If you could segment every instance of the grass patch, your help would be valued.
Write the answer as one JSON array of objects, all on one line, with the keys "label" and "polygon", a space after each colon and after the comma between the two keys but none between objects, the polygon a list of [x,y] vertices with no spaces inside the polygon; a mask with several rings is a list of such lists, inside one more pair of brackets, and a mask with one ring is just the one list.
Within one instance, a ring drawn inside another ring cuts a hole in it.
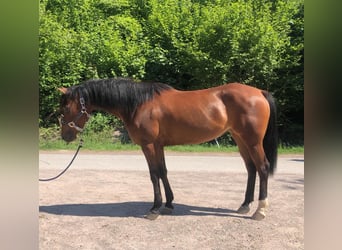
[{"label": "grass patch", "polygon": [[284,147],[280,146],[279,148],[278,146],[278,153],[281,154],[304,154],[304,146],[294,146]]},{"label": "grass patch", "polygon": [[[107,140],[102,141],[98,140],[94,141],[87,139],[89,138],[84,137],[83,149],[94,151],[129,151],[140,150],[140,146],[133,144],[123,144],[119,142],[112,143]],[[204,144],[200,144],[198,145],[184,145],[170,146],[166,147],[166,151],[179,152],[222,152],[226,153],[233,152],[238,152],[237,146],[220,146]],[[39,150],[76,150],[80,140],[77,140],[68,144],[61,140],[57,140],[53,141],[40,141]],[[278,154],[304,154],[304,147],[278,147]]]},{"label": "grass patch", "polygon": [[[82,136],[84,142],[83,145],[83,149],[97,151],[129,151],[140,150],[140,146],[129,143],[121,143],[118,139],[114,140],[113,137],[113,132],[110,130],[93,133],[84,133]],[[40,129],[39,150],[76,150],[79,143],[79,139],[77,139],[73,142],[69,143],[64,142],[60,137],[58,129]],[[223,153],[232,152],[238,152],[237,146],[225,146],[221,144],[219,148],[216,144],[205,143],[197,145],[188,145],[170,146],[166,147],[166,151],[181,152],[225,152]],[[281,147],[281,145],[278,149],[279,154],[304,154],[304,146],[290,147]]]}]

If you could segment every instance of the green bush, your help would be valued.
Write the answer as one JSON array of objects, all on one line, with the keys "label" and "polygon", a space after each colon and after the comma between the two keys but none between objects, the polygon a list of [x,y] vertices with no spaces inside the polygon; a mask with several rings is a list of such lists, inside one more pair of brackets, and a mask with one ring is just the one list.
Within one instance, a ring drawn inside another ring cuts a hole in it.
[{"label": "green bush", "polygon": [[92,116],[86,124],[85,126],[85,130],[84,132],[85,134],[95,132],[101,132],[109,129],[113,129],[113,127],[111,125],[111,121],[110,117],[101,113],[96,113],[96,114]]},{"label": "green bush", "polygon": [[126,130],[125,130],[123,122],[114,116],[99,112],[95,113],[85,125],[84,136],[91,138],[102,138],[106,140],[110,137],[110,141],[115,142],[119,142],[124,144],[131,143],[131,141]]}]

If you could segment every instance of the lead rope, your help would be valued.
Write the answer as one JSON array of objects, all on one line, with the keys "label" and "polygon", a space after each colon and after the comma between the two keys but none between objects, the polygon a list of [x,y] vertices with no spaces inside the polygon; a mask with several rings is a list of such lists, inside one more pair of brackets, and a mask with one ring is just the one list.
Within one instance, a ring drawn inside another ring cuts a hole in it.
[{"label": "lead rope", "polygon": [[50,181],[54,180],[58,178],[65,173],[72,164],[78,153],[80,149],[83,145],[83,139],[80,139],[80,142],[75,154],[72,159],[68,165],[61,173],[56,176],[51,178],[43,179],[39,178],[39,181],[45,181],[43,182]]}]

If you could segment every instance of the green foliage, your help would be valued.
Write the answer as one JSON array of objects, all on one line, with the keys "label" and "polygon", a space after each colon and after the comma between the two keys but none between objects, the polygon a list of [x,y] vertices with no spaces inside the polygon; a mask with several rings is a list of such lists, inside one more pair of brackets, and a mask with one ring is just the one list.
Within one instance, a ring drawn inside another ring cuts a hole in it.
[{"label": "green foliage", "polygon": [[[303,96],[304,90],[303,81],[304,33],[303,29],[304,15],[304,0],[277,0],[273,1],[259,0],[124,0],[112,1],[108,0],[40,0],[39,69],[40,93],[40,125],[46,127],[53,123],[46,119],[58,106],[59,94],[56,89],[61,86],[70,86],[90,78],[104,78],[116,76],[127,76],[140,79],[156,80],[167,83],[184,90],[204,88],[235,81],[241,82],[268,90],[274,93],[278,103],[280,134],[282,143],[301,144],[303,141],[303,119],[304,105]],[[94,129],[106,129],[106,124],[110,125],[113,121],[104,114],[102,123],[89,126]],[[224,141],[231,141],[228,136]]]},{"label": "green foliage", "polygon": [[[83,150],[91,150],[110,151],[117,150],[121,151],[130,150],[128,151],[136,150],[140,150],[140,147],[131,143],[122,143],[118,141],[113,140],[112,134],[113,130],[106,130],[99,132],[90,131],[86,134],[83,134],[82,137],[84,141],[83,146]],[[79,141],[77,140],[68,144],[61,139],[55,127],[50,129],[40,128],[39,131],[40,138],[39,143],[39,148],[43,150],[71,150],[76,151]],[[165,148],[166,151],[187,152],[238,152],[238,148],[235,146],[227,146],[220,143],[220,148],[214,143],[204,143],[199,145],[184,145],[170,146]],[[279,154],[304,154],[304,147],[279,147],[278,150]]]},{"label": "green foliage", "polygon": [[91,117],[91,118],[86,124],[84,133],[86,134],[90,132],[99,132],[113,128],[111,125],[113,124],[113,117],[111,120],[111,117],[103,114],[104,113],[96,113],[96,114]]}]

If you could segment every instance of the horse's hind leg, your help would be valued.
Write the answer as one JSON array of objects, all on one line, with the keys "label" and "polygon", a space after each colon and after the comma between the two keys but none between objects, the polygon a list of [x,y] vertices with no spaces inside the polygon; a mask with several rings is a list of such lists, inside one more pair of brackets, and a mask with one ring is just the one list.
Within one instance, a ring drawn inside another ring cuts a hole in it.
[{"label": "horse's hind leg", "polygon": [[237,211],[237,212],[241,214],[245,214],[249,212],[250,210],[250,203],[252,203],[254,199],[254,195],[256,176],[256,169],[253,162],[246,162],[245,164],[247,169],[248,175],[247,186],[245,194],[245,200]]},{"label": "horse's hind leg", "polygon": [[237,212],[241,214],[245,214],[249,212],[250,210],[250,203],[253,202],[254,198],[254,194],[256,177],[256,169],[254,163],[250,157],[247,149],[243,142],[237,135],[233,135],[233,137],[239,148],[240,154],[242,157],[245,163],[248,174],[247,186],[246,189],[245,196],[245,200],[237,211]]},{"label": "horse's hind leg", "polygon": [[[233,134],[233,137],[239,147],[240,153],[245,162],[248,173],[248,178],[246,191],[245,195],[245,199],[241,206],[237,212],[243,214],[248,213],[250,209],[249,210],[249,205],[254,199],[254,193],[256,177],[256,172],[258,172],[260,182],[259,191],[259,201],[258,208],[252,216],[253,219],[258,220],[262,220],[266,215],[266,210],[268,206],[267,195],[267,191],[268,173],[269,163],[266,158],[261,140],[255,139],[258,137],[249,135],[250,136],[241,137]],[[256,141],[260,141],[257,144]]]},{"label": "horse's hind leg", "polygon": [[268,160],[266,158],[262,144],[263,143],[259,143],[259,144],[249,149],[250,155],[256,167],[257,171],[259,175],[260,184],[259,189],[259,202],[258,207],[254,214],[253,214],[252,218],[256,220],[261,220],[265,218],[266,214],[266,210],[268,206],[267,193],[268,178],[269,164]]}]

